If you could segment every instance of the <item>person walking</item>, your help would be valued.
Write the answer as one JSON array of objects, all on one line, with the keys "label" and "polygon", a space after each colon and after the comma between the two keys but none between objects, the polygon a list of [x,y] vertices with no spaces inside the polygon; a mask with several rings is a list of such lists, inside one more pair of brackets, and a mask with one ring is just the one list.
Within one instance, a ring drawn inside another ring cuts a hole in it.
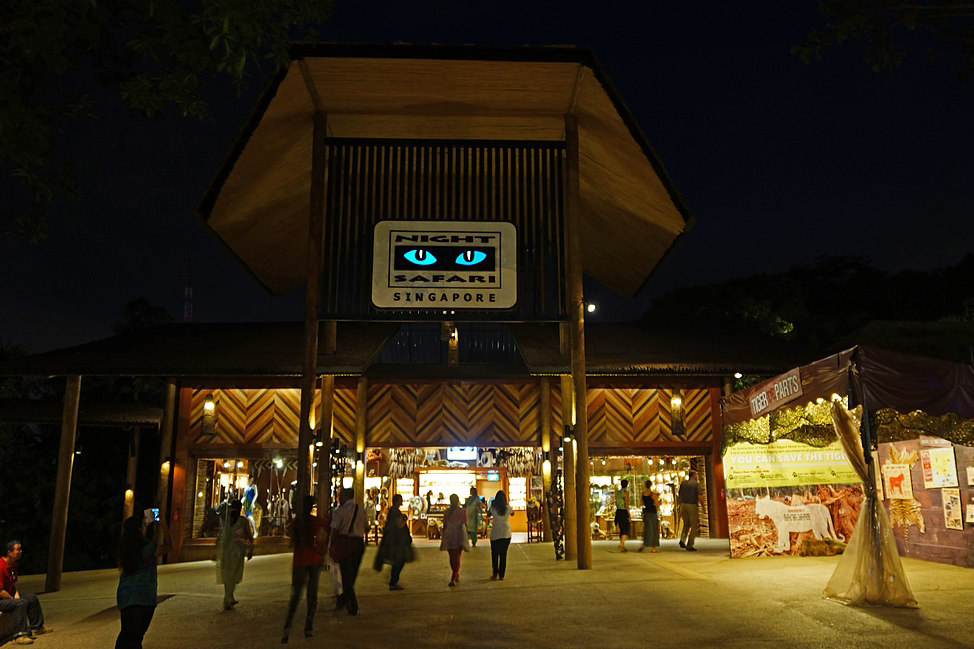
[{"label": "person walking", "polygon": [[[6,546],[4,556],[0,558],[0,614],[9,614],[12,618],[13,644],[26,645],[35,643],[33,636],[51,633],[52,629],[45,626],[43,613],[37,596],[30,593],[22,593],[17,586],[18,572],[18,565],[22,556],[22,544],[16,540],[10,540]],[[0,645],[8,639],[0,636]]]},{"label": "person walking", "polygon": [[681,548],[685,548],[688,551],[697,551],[694,546],[694,542],[699,530],[699,513],[698,508],[700,492],[696,471],[690,470],[686,479],[679,487],[678,496],[680,504],[682,523],[683,527],[679,544]]},{"label": "person walking", "polygon": [[630,535],[630,495],[628,489],[629,482],[626,478],[621,481],[621,487],[615,494],[616,509],[614,521],[619,531],[619,551],[626,552],[625,542]]},{"label": "person walking", "polygon": [[400,576],[405,563],[413,560],[412,538],[407,525],[406,520],[400,509],[402,504],[402,498],[401,494],[394,494],[392,504],[387,513],[382,537],[373,567],[377,572],[381,572],[383,565],[387,563],[391,565],[391,574],[388,588],[393,591],[403,590],[403,586],[399,584]]},{"label": "person walking", "polygon": [[462,552],[469,549],[469,540],[466,527],[467,517],[465,509],[460,506],[459,495],[451,494],[449,501],[450,505],[443,517],[443,529],[441,539],[440,549],[448,552],[452,574],[451,580],[447,586],[454,587],[460,580],[460,560]]},{"label": "person walking", "polygon": [[141,649],[144,636],[149,626],[157,604],[157,558],[166,554],[172,549],[172,541],[168,530],[163,522],[149,521],[148,516],[136,515],[124,520],[118,550],[118,559],[120,574],[116,597],[120,616],[120,631],[115,644],[115,649]]},{"label": "person walking", "polygon": [[339,499],[340,505],[333,511],[331,527],[330,553],[333,560],[338,563],[342,581],[342,592],[336,600],[336,610],[344,607],[350,615],[358,615],[358,605],[354,587],[364,552],[364,539],[366,531],[366,518],[361,506],[354,502],[355,493],[353,488],[346,488],[341,491]]},{"label": "person walking", "polygon": [[490,535],[492,570],[491,580],[503,580],[506,574],[507,554],[512,537],[510,519],[513,512],[508,502],[504,491],[498,491],[490,505],[489,514],[492,520]]},{"label": "person walking", "polygon": [[649,551],[655,553],[659,551],[660,538],[658,513],[659,509],[658,501],[655,493],[652,488],[652,480],[646,480],[644,489],[642,493],[643,533],[643,544],[637,551],[642,552],[645,548],[649,548]]},{"label": "person walking", "polygon": [[466,523],[467,527],[467,531],[472,547],[476,547],[483,518],[483,512],[482,503],[477,493],[476,487],[470,487],[470,494],[464,503],[467,518]]},{"label": "person walking", "polygon": [[327,542],[327,535],[321,519],[311,513],[315,503],[315,496],[305,494],[300,513],[294,520],[291,537],[293,546],[291,593],[281,642],[287,643],[290,630],[301,596],[302,590],[306,590],[306,616],[304,630],[305,639],[313,636],[313,619],[317,606],[318,588],[324,548]]},{"label": "person walking", "polygon": [[248,561],[252,559],[254,548],[251,523],[246,517],[241,516],[242,504],[240,500],[234,500],[230,504],[217,541],[217,582],[224,584],[224,594],[223,609],[229,611],[238,603],[234,596],[235,586],[242,581],[245,556]]}]

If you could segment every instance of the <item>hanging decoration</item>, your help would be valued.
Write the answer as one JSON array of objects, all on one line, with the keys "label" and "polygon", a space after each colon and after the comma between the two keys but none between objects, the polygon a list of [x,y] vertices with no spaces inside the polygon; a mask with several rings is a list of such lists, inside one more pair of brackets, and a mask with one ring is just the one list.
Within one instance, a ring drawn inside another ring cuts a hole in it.
[{"label": "hanging decoration", "polygon": [[415,469],[421,466],[420,461],[420,450],[409,448],[407,449],[390,449],[388,453],[389,463],[388,475],[392,479],[396,479],[408,477],[412,477]]},{"label": "hanging decoration", "polygon": [[838,441],[831,420],[830,402],[823,398],[799,407],[777,411],[767,415],[727,426],[723,436],[723,450],[732,445],[742,442],[748,442],[754,444],[769,444],[782,438],[821,448]]}]

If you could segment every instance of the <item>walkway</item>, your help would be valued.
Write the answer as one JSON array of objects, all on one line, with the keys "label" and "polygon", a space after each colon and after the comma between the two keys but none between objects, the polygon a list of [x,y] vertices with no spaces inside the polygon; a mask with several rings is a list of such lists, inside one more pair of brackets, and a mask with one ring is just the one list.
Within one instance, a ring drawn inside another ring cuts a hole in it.
[{"label": "walkway", "polygon": [[[305,647],[400,647],[406,649],[458,647],[477,649],[594,647],[598,649],[716,647],[765,649],[878,648],[928,649],[974,647],[970,623],[974,609],[974,570],[907,559],[906,570],[922,607],[919,611],[849,608],[821,599],[820,593],[833,570],[837,558],[728,560],[725,542],[703,540],[700,553],[686,553],[667,540],[661,554],[617,553],[614,542],[594,543],[594,570],[579,572],[569,563],[553,561],[551,545],[512,545],[507,580],[489,582],[490,546],[480,545],[464,557],[462,584],[450,590],[446,555],[428,547],[418,549],[419,560],[403,571],[404,592],[389,592],[383,579],[370,569],[374,548],[368,550],[359,582],[361,612],[357,618],[334,612],[326,595],[317,616],[315,638],[307,643],[298,629],[290,644]],[[221,610],[222,588],[215,583],[213,563],[180,564],[160,567],[160,604],[144,645],[146,649],[170,649],[277,646],[288,594],[289,557],[280,555],[252,559],[237,593],[241,603],[232,613]],[[119,622],[114,602],[116,570],[64,574],[63,591],[40,597],[53,635],[37,639],[37,648],[101,649],[112,646]],[[24,590],[42,589],[43,576],[25,576],[21,581]]]}]

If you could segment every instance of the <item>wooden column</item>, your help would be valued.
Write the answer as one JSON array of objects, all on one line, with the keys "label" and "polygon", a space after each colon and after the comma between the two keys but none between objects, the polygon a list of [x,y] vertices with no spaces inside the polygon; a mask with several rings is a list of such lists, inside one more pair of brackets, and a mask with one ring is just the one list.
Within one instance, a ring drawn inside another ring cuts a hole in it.
[{"label": "wooden column", "polygon": [[326,167],[326,133],[327,125],[325,113],[316,110],[313,120],[312,156],[306,279],[303,367],[302,373],[298,444],[297,495],[296,501],[299,505],[304,496],[310,493],[311,447],[313,440],[310,418],[314,397],[316,380],[319,334],[319,293],[323,252],[323,224],[325,205]]},{"label": "wooden column", "polygon": [[725,479],[722,455],[722,420],[719,402],[720,394],[720,388],[710,388],[712,427],[712,452],[711,456],[712,476],[708,476],[708,486],[712,485],[712,502],[714,506],[709,509],[714,512],[714,524],[711,528],[713,537],[724,538],[729,538],[729,527],[727,507],[725,496]]},{"label": "wooden column", "polygon": [[583,277],[579,207],[579,146],[577,121],[573,113],[565,117],[566,139],[566,167],[565,200],[567,248],[567,274],[572,380],[574,388],[576,417],[574,430],[576,442],[576,498],[578,549],[577,564],[579,569],[590,569],[592,565],[589,488],[589,459],[587,429],[585,344],[584,346],[584,312]]},{"label": "wooden column", "polygon": [[54,499],[45,589],[48,593],[60,590],[71,480],[74,460],[80,395],[81,376],[69,376],[66,380]]},{"label": "wooden column", "polygon": [[335,385],[335,378],[332,374],[321,376],[319,426],[322,432],[322,440],[323,444],[318,455],[318,464],[317,468],[318,480],[317,507],[319,514],[327,513],[330,502],[332,483],[330,452],[332,440],[334,393]]},{"label": "wooden column", "polygon": [[544,459],[549,463],[547,472],[542,466],[543,490],[543,541],[547,542],[552,540],[550,520],[547,514],[549,505],[547,496],[551,488],[552,472],[557,468],[552,441],[552,420],[551,401],[550,378],[542,377],[539,384],[540,394],[540,413],[541,443]]},{"label": "wooden column", "polygon": [[356,414],[355,447],[357,459],[354,470],[354,479],[355,499],[358,504],[364,506],[365,468],[365,461],[368,399],[367,380],[365,376],[358,378],[356,397]]},{"label": "wooden column", "polygon": [[128,449],[122,519],[123,521],[132,516],[134,512],[135,496],[135,488],[137,476],[137,470],[140,440],[140,430],[137,428],[129,430],[129,447]]},{"label": "wooden column", "polygon": [[[572,444],[567,444],[563,450],[564,523],[565,545],[565,560],[577,559],[578,536],[577,529],[576,482],[575,451]],[[573,401],[573,388],[571,376],[563,374],[560,378],[562,413],[562,421],[568,425],[572,425],[574,408]]]},{"label": "wooden column", "polygon": [[166,521],[171,530],[172,524],[169,517],[169,488],[176,462],[172,455],[178,392],[175,380],[168,380],[166,386],[166,391],[163,416],[160,426],[159,436],[160,440],[159,463],[160,470],[158,487],[154,502],[160,511],[160,520]]}]

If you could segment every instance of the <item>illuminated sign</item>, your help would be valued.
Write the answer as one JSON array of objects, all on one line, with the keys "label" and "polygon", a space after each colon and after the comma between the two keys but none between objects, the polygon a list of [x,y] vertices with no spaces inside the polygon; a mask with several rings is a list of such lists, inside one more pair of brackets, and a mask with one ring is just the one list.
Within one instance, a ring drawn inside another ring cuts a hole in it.
[{"label": "illuminated sign", "polygon": [[372,288],[372,302],[376,307],[402,309],[505,309],[513,307],[517,301],[516,249],[516,227],[510,222],[426,221],[382,221],[375,225]]},{"label": "illuminated sign", "polygon": [[487,480],[490,481],[497,481],[500,479],[499,476],[499,472],[495,471],[488,471],[487,476]]},{"label": "illuminated sign", "polygon": [[447,459],[450,461],[475,461],[479,458],[478,449],[475,447],[449,447],[447,451]]}]

